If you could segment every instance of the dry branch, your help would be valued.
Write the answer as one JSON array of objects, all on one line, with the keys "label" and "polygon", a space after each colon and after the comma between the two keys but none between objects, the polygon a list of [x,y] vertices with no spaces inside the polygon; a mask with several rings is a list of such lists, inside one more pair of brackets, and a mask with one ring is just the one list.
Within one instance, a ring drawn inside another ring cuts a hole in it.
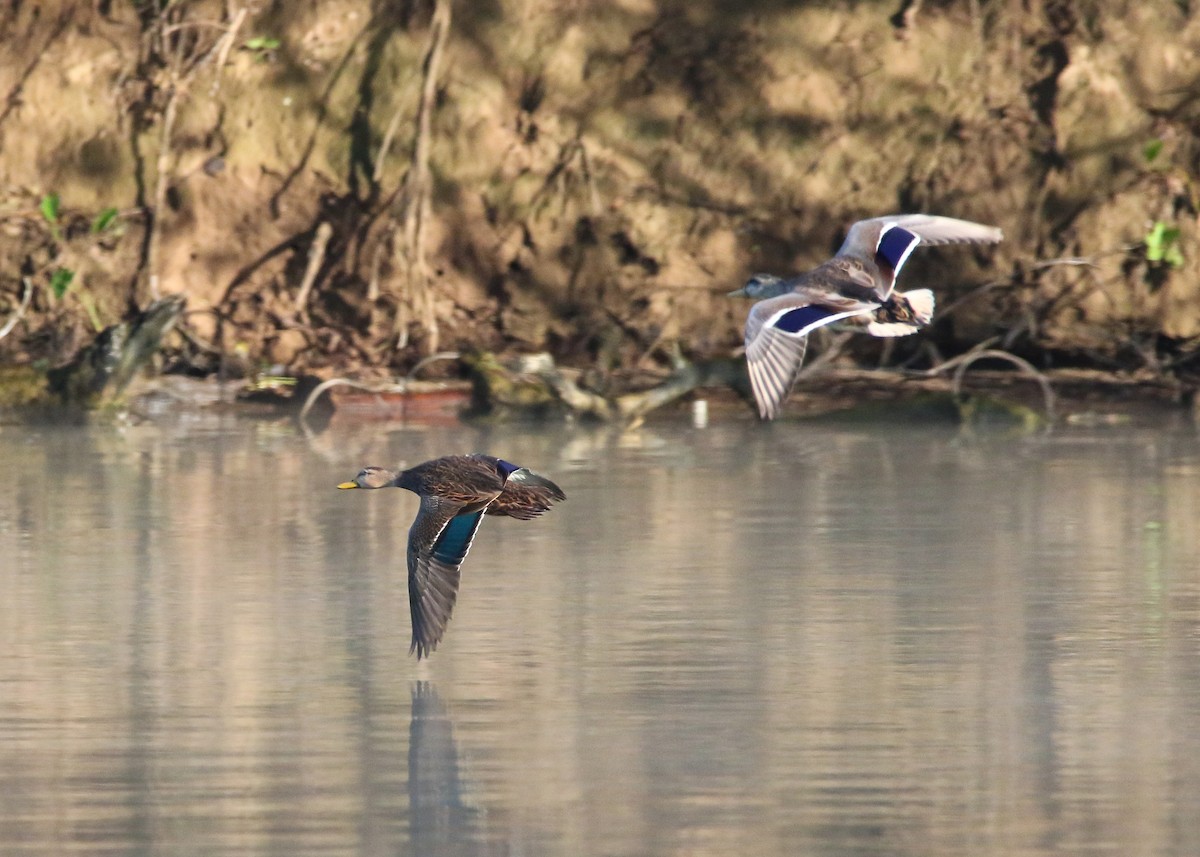
[{"label": "dry branch", "polygon": [[488,403],[521,407],[542,407],[548,401],[558,401],[573,413],[607,422],[633,423],[649,412],[672,402],[699,387],[729,386],[747,397],[750,393],[744,363],[741,359],[721,358],[691,363],[676,355],[674,371],[660,383],[647,389],[610,397],[579,387],[573,374],[559,369],[548,354],[524,358],[524,371],[506,369],[490,354],[476,354],[469,364],[486,393]]},{"label": "dry branch", "polygon": [[[451,0],[437,0],[432,17],[429,44],[422,67],[422,87],[417,112],[411,164],[398,198],[396,219],[403,237],[395,253],[399,270],[403,271],[407,282],[407,303],[416,311],[428,338],[427,347],[431,353],[437,350],[439,333],[435,316],[426,260],[425,235],[427,222],[431,213],[432,183],[429,166],[432,116],[436,99],[440,63],[451,22]],[[400,345],[406,341],[406,316],[402,309],[397,312],[395,323]]]},{"label": "dry branch", "polygon": [[215,40],[206,47],[187,54],[182,44],[168,53],[167,35],[183,24],[168,24],[168,17],[177,7],[172,7],[161,12],[156,30],[150,37],[156,44],[155,48],[167,65],[165,90],[166,100],[162,113],[153,202],[149,217],[149,232],[146,247],[146,263],[149,296],[153,300],[160,298],[162,222],[172,178],[172,141],[180,100],[189,94],[192,81],[208,59],[216,54],[217,60],[215,73],[218,77],[246,14],[246,9],[239,10],[229,25],[212,25],[225,31],[221,38]]},{"label": "dry branch", "polygon": [[150,299],[157,300],[160,296],[160,264],[162,225],[162,216],[165,211],[170,178],[171,139],[177,114],[177,106],[179,90],[174,81],[168,88],[167,100],[163,115],[158,157],[156,167],[156,183],[150,223],[150,232],[147,253],[148,282]]},{"label": "dry branch", "polygon": [[984,348],[970,352],[943,364],[926,374],[941,374],[953,367],[955,369],[952,384],[952,394],[956,397],[960,396],[963,377],[970,365],[981,359],[999,359],[1010,363],[1033,378],[1038,384],[1043,395],[1043,403],[1048,427],[1052,426],[1056,417],[1056,397],[1048,379],[1029,362],[1009,352],[997,349]]},{"label": "dry branch", "polygon": [[231,21],[218,49],[215,63],[214,78],[210,91],[212,96],[219,90],[221,73],[228,59],[229,54],[236,40],[239,31],[247,15],[248,11],[246,7],[240,7],[232,17]]},{"label": "dry branch", "polygon": [[0,340],[4,339],[14,329],[16,325],[24,315],[31,301],[33,290],[31,280],[27,277],[22,277],[24,289],[20,303],[8,320],[0,330]]},{"label": "dry branch", "polygon": [[323,221],[317,227],[309,252],[308,260],[305,272],[295,300],[295,311],[302,319],[307,315],[307,304],[312,287],[324,261],[327,245],[333,233],[331,225]]}]

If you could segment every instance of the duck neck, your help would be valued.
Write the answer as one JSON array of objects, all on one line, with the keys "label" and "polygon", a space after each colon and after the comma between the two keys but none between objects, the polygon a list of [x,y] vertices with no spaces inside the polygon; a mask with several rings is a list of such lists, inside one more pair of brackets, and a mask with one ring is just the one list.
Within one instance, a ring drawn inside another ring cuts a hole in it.
[{"label": "duck neck", "polygon": [[389,484],[393,486],[409,490],[419,494],[419,480],[416,474],[411,470],[398,470]]}]

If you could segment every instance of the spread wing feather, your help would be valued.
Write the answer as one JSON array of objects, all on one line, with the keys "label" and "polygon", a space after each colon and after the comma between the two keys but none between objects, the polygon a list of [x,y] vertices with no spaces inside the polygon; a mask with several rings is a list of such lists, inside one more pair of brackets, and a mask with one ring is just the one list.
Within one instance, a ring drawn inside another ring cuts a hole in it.
[{"label": "spread wing feather", "polygon": [[469,550],[485,510],[464,511],[461,504],[434,496],[424,496],[417,515],[410,529],[407,556],[410,611],[412,626],[412,643],[409,652],[416,651],[418,658],[427,657],[437,646],[444,634],[457,598],[461,565]]}]

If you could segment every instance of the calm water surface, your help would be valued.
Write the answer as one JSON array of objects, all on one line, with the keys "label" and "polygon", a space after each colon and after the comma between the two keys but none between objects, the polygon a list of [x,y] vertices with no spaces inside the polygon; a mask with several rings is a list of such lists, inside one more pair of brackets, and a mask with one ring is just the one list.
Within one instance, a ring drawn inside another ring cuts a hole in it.
[{"label": "calm water surface", "polygon": [[[1041,438],[964,437],[940,428],[893,430],[734,422],[703,429],[667,423],[626,435],[571,429],[346,428],[309,439],[289,427],[247,422],[84,429],[0,428],[0,593],[0,854],[393,855],[1200,855],[1200,444],[1194,431],[1079,431]],[[415,499],[404,491],[339,492],[333,487],[366,463],[393,464],[475,449],[504,455],[555,477],[570,499],[533,523],[488,518],[464,568],[462,595],[444,644],[427,663],[411,659],[403,553]]]}]

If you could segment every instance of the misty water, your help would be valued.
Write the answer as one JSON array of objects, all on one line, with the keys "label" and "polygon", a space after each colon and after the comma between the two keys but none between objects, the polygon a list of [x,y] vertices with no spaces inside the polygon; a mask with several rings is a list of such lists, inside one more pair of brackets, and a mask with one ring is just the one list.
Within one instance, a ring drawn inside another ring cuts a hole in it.
[{"label": "misty water", "polygon": [[[309,438],[288,424],[217,419],[119,427],[0,428],[0,853],[181,855],[1200,855],[1200,441],[1194,429],[1079,429],[1046,436],[965,435],[945,427],[847,427],[725,419],[704,428],[665,421],[628,434],[585,428],[344,426]],[[569,499],[535,522],[487,518],[465,565],[459,603],[442,646],[427,662],[411,659],[403,550],[416,499],[405,491],[339,492],[333,487],[366,463],[397,464],[468,450],[499,454],[554,477]]]}]

